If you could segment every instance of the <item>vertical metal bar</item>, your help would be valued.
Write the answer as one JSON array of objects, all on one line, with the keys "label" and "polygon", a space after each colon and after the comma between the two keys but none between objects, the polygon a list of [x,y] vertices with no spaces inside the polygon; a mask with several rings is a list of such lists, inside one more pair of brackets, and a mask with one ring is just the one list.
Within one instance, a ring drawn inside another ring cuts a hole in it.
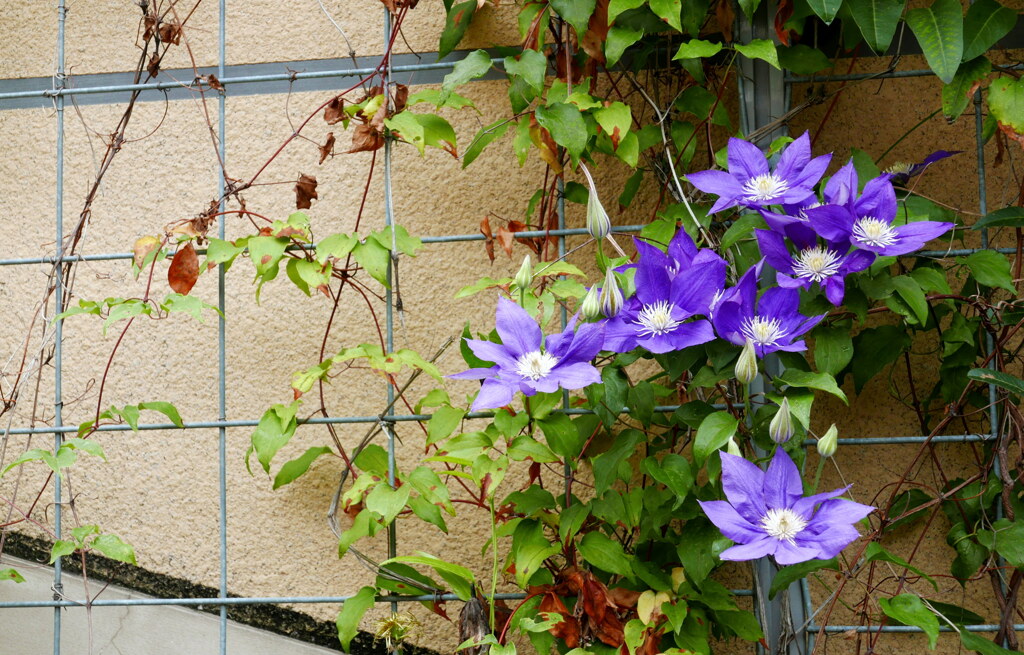
[{"label": "vertical metal bar", "polygon": [[[64,110],[65,100],[63,94],[55,97],[56,109],[56,145],[55,242],[56,260],[54,264],[55,302],[55,315],[62,312],[64,303],[62,268],[62,257],[64,253],[63,222],[64,129]],[[54,405],[55,411],[54,426],[63,427],[62,408],[62,335],[63,321],[57,321],[55,328],[54,361],[55,376],[54,383]],[[64,0],[58,0],[57,66],[54,78],[54,89],[63,88],[65,71],[65,26],[67,9]],[[54,476],[54,532],[56,541],[61,538],[62,511],[62,499],[61,478],[59,474]],[[61,608],[55,606],[53,620],[53,654],[59,655],[61,648]],[[54,560],[54,600],[62,600],[62,563],[60,557]],[[54,433],[54,454],[62,444],[62,432],[58,431]]]},{"label": "vertical metal bar", "polygon": [[[218,597],[227,598],[227,479],[226,427],[222,425],[218,430],[219,524],[219,554],[220,576]],[[226,324],[224,316],[226,302],[225,279],[225,267],[222,263],[218,268],[218,307],[220,311],[218,318],[218,416],[220,421],[226,421]],[[218,179],[218,197],[222,197],[226,186],[224,166],[226,166],[226,95],[222,90],[218,96],[218,144],[220,160],[222,166]],[[219,0],[218,50],[218,77],[224,77],[226,58],[226,0]],[[219,609],[220,634],[219,639],[221,655],[227,655],[227,605],[221,605]],[[226,232],[225,215],[218,216],[218,237],[223,240]],[[218,211],[223,212],[225,208],[225,201],[221,199]]]}]

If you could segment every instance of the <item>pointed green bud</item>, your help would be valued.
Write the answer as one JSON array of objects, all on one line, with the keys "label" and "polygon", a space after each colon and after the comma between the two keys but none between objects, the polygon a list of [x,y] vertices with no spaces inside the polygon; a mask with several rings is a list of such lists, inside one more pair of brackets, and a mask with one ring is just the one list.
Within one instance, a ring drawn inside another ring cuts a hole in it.
[{"label": "pointed green bud", "polygon": [[533,279],[531,258],[528,253],[524,258],[524,259],[522,264],[514,279],[515,284],[521,289],[526,289],[530,287]]},{"label": "pointed green bud", "polygon": [[740,449],[734,437],[730,436],[727,443],[726,448],[726,452],[729,454],[740,457],[742,456]]},{"label": "pointed green bud", "polygon": [[817,448],[819,455],[823,458],[830,458],[835,454],[838,444],[838,430],[833,423],[823,436],[817,441]]},{"label": "pointed green bud", "polygon": [[601,315],[601,305],[599,293],[597,285],[592,285],[588,291],[580,307],[581,313],[586,320],[590,321],[597,320]]},{"label": "pointed green bud", "polygon": [[606,272],[606,276],[600,297],[602,313],[608,318],[616,316],[621,310],[624,303],[624,298],[612,268],[609,266]]},{"label": "pointed green bud", "polygon": [[788,400],[788,398],[784,398],[775,416],[771,421],[769,425],[769,435],[774,442],[778,444],[786,443],[793,435],[795,430]]},{"label": "pointed green bud", "polygon": [[742,384],[746,385],[752,383],[758,372],[758,366],[754,344],[752,340],[747,338],[745,344],[735,365],[734,373],[737,380]]},{"label": "pointed green bud", "polygon": [[611,231],[611,224],[609,216],[600,201],[595,184],[588,170],[585,165],[581,165],[581,169],[584,173],[588,181],[589,191],[587,207],[587,217],[586,226],[587,230],[592,237],[598,240],[604,239]]}]

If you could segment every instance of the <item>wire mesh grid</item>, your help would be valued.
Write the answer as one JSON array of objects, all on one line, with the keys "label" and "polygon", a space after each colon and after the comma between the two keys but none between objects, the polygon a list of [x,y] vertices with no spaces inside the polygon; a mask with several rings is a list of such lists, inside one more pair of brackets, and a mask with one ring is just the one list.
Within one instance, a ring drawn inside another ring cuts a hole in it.
[{"label": "wire mesh grid", "polygon": [[[216,598],[160,598],[94,599],[87,604],[93,608],[135,606],[219,607],[219,653],[228,653],[228,607],[241,605],[340,604],[350,596],[228,596],[227,501],[227,429],[238,427],[256,427],[258,419],[227,419],[225,295],[225,270],[222,264],[218,272],[218,419],[184,423],[184,430],[214,429],[218,431],[218,496],[219,586]],[[57,248],[53,256],[0,259],[0,266],[131,259],[134,254],[125,252],[63,256],[59,247],[64,237],[63,209],[64,187],[64,113],[66,98],[75,95],[114,94],[129,91],[160,91],[180,87],[180,82],[165,82],[66,87],[65,52],[65,25],[68,6],[60,0],[57,7],[57,63],[51,89],[0,92],[0,102],[31,98],[48,98],[54,103],[56,128],[55,233]],[[226,0],[219,0],[217,79],[228,90],[218,95],[217,129],[221,162],[226,160],[226,102],[232,86],[309,79],[357,77],[377,71],[377,67],[354,67],[319,71],[230,76],[226,69]],[[864,438],[839,438],[839,445],[864,446],[933,443],[963,443],[993,441],[998,437],[997,387],[988,385],[990,431],[986,434],[879,436]],[[9,428],[6,435],[53,434],[55,449],[60,447],[65,434],[77,432],[77,426],[63,424],[62,365],[62,322],[56,322],[54,352],[54,426]],[[852,631],[922,632],[915,626],[817,625],[809,585],[804,578],[796,591],[805,621],[801,629],[803,648],[811,647],[816,633],[844,633]],[[307,419],[306,425],[381,423],[387,436],[388,483],[395,484],[395,423],[429,420],[430,414],[396,414],[390,411],[384,415],[344,416]],[[53,600],[0,602],[0,609],[53,607],[53,654],[61,655],[61,609],[87,607],[85,602],[65,599],[61,558],[53,561]],[[760,65],[741,84],[740,93],[763,99],[783,97],[788,106],[792,85],[814,81],[807,77],[771,75]],[[986,215],[986,183],[980,90],[974,100],[975,136],[979,214]],[[564,197],[560,194],[557,206],[558,230],[517,232],[517,237],[557,237],[559,257],[566,255],[566,237],[588,234],[584,228],[566,228]],[[829,81],[914,78],[933,75],[928,68],[830,76]],[[386,84],[397,73],[450,70],[458,57],[439,62],[392,66],[390,53],[383,68]],[[384,226],[396,224],[392,199],[391,140],[384,143]],[[454,594],[410,596],[380,596],[376,599],[397,611],[399,603],[438,600],[459,600]],[[385,290],[385,338],[388,351],[393,350],[394,322],[392,290]],[[62,528],[62,492],[60,476],[54,476],[54,533],[59,540]],[[422,237],[424,244],[479,241],[486,238],[480,233]],[[56,265],[55,313],[65,311],[61,268]],[[962,256],[977,252],[978,248],[919,252],[921,256],[939,257]],[[397,532],[394,522],[388,529],[388,556],[395,557]],[[990,248],[987,230],[981,230],[981,248],[1012,254],[1013,248]],[[997,632],[998,624],[965,625],[971,632]],[[568,414],[582,414],[589,410],[569,408],[568,392],[564,393],[561,411]],[[741,119],[751,129],[758,127],[757,118],[748,115],[741,102]],[[177,428],[171,424],[138,424],[139,431]],[[97,429],[106,433],[134,429],[126,425],[102,425]],[[391,13],[383,10],[385,44],[391,32]],[[613,231],[625,233],[639,232],[643,225],[616,226]],[[394,406],[394,388],[388,384],[384,394],[388,407]],[[498,593],[496,599],[523,599],[523,593]],[[218,216],[218,237],[225,239],[225,217]],[[490,412],[467,412],[466,419],[490,417]],[[733,589],[732,594],[752,597],[754,589]],[[679,405],[655,406],[657,412],[674,412]],[[223,195],[225,182],[222,170],[218,182],[218,194]],[[561,324],[565,327],[568,313],[562,307]],[[803,445],[816,445],[816,440],[809,437]],[[1014,630],[1024,631],[1024,624],[1016,624]],[[387,277],[391,280],[391,263],[389,259]]]}]

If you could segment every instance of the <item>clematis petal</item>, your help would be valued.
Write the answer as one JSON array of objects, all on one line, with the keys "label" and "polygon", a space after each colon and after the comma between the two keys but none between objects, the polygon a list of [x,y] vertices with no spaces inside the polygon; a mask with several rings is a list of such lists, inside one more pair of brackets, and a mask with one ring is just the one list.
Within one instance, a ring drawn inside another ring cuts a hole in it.
[{"label": "clematis petal", "polygon": [[805,497],[798,500],[792,505],[791,509],[800,514],[807,520],[811,520],[815,506],[824,501],[843,495],[853,485],[848,486],[828,492],[824,492]]},{"label": "clematis petal", "polygon": [[[606,322],[584,324],[571,336],[571,340],[566,347],[559,352],[548,351],[558,357],[561,363],[589,362],[599,353],[603,346],[605,337]],[[567,327],[567,331],[572,327]]]},{"label": "clematis petal", "polygon": [[731,455],[726,452],[721,452],[722,472],[722,485],[726,497],[740,515],[750,522],[758,522],[765,516],[767,509],[765,502],[765,472],[755,465],[742,457]]},{"label": "clematis petal", "polygon": [[466,343],[474,354],[479,358],[483,360],[493,362],[503,368],[514,369],[516,364],[516,357],[512,356],[505,346],[488,341],[470,339],[466,339]]},{"label": "clematis petal", "polygon": [[459,373],[447,375],[444,377],[452,379],[482,379],[496,377],[500,371],[499,367],[495,366],[496,367],[484,368],[471,368],[465,371]]},{"label": "clematis petal", "polygon": [[802,546],[797,543],[791,543],[787,541],[777,541],[777,546],[773,554],[776,562],[780,565],[785,566],[799,563],[818,558],[820,552],[818,548],[811,546]]},{"label": "clematis petal", "polygon": [[665,334],[638,340],[638,344],[653,353],[661,353],[670,352],[705,343],[713,340],[715,335],[710,323],[704,319],[686,323]]},{"label": "clematis petal", "polygon": [[484,381],[479,392],[471,407],[471,411],[477,411],[487,409],[495,409],[507,405],[511,402],[518,385],[514,381],[512,384],[492,378]]},{"label": "clematis petal", "polygon": [[[652,257],[642,256],[636,270],[635,279],[636,297],[642,304],[652,304],[666,300],[669,296],[671,287],[671,281],[666,265]],[[667,257],[658,251],[661,258],[667,263]]]},{"label": "clematis petal", "polygon": [[819,534],[802,533],[797,537],[797,542],[807,547],[814,547],[819,551],[818,559],[828,559],[837,555],[847,546],[861,536],[854,526],[847,524],[845,525],[833,525]]},{"label": "clematis petal", "polygon": [[829,241],[848,241],[852,232],[854,217],[846,208],[838,205],[824,205],[805,210],[810,225],[820,236]]},{"label": "clematis petal", "polygon": [[809,133],[804,131],[804,134],[794,140],[786,146],[779,157],[774,172],[792,185],[801,172],[810,160],[811,151]]},{"label": "clematis petal", "polygon": [[837,205],[846,205],[856,196],[858,189],[858,176],[852,159],[837,171],[829,180],[825,186],[824,194],[825,198],[829,203]]},{"label": "clematis petal", "polygon": [[693,266],[677,274],[671,283],[670,294],[671,302],[691,315],[706,313],[716,292],[722,289],[725,282],[726,262],[715,253],[709,250],[702,250],[693,261]]},{"label": "clematis petal", "polygon": [[743,314],[739,303],[734,301],[721,302],[714,310],[713,325],[718,335],[736,345],[742,346],[745,342],[741,329],[743,318]]},{"label": "clematis petal", "polygon": [[927,221],[920,221],[900,226],[894,228],[898,238],[896,242],[889,246],[878,248],[878,252],[884,255],[903,255],[921,249],[925,243],[944,234],[955,226],[951,223]]},{"label": "clematis petal", "polygon": [[868,181],[859,199],[854,202],[853,210],[857,217],[871,217],[888,222],[892,222],[896,215],[897,204],[894,188],[888,176],[881,176]]},{"label": "clematis petal", "polygon": [[769,466],[764,475],[764,497],[767,507],[779,509],[789,508],[802,496],[803,488],[800,474],[795,464],[782,447],[777,448]]},{"label": "clematis petal", "polygon": [[515,303],[505,298],[499,298],[498,307],[496,315],[496,329],[505,347],[514,358],[518,358],[524,354],[538,350],[541,344],[542,332],[536,321],[521,307]]},{"label": "clematis petal", "polygon": [[761,558],[773,553],[777,547],[778,541],[766,535],[755,541],[730,547],[720,554],[720,559],[728,561],[746,561]]},{"label": "clematis petal", "polygon": [[738,513],[734,507],[725,501],[697,501],[702,509],[712,523],[728,538],[737,543],[746,543],[759,540],[765,536],[765,532],[757,525],[752,523]]},{"label": "clematis petal", "polygon": [[694,187],[703,192],[725,198],[734,199],[742,193],[742,184],[732,175],[726,172],[717,170],[708,170],[686,174],[687,179]]},{"label": "clematis petal", "polygon": [[866,505],[842,498],[835,498],[822,502],[814,516],[812,523],[828,525],[846,524],[858,522],[876,509],[872,506]]},{"label": "clematis petal", "polygon": [[697,254],[698,250],[692,239],[685,229],[680,228],[669,244],[668,253],[676,262],[682,266],[689,266],[690,263]]},{"label": "clematis petal", "polygon": [[824,285],[826,297],[831,304],[837,307],[841,305],[845,295],[845,279],[840,275],[832,275],[824,281]]},{"label": "clematis petal", "polygon": [[[561,366],[556,366],[543,381],[551,380],[555,382],[557,387],[569,390],[578,390],[595,383],[601,383],[602,379],[599,371],[594,366],[587,362],[577,362]],[[547,389],[541,389],[538,383],[538,390],[547,392]]]},{"label": "clematis petal", "polygon": [[827,154],[816,157],[808,162],[803,168],[798,175],[794,176],[791,184],[812,188],[818,183],[830,164],[832,156],[831,154]]},{"label": "clematis petal", "polygon": [[729,173],[742,183],[751,178],[766,174],[770,172],[767,160],[761,149],[748,141],[730,137],[728,147],[728,161]]},{"label": "clematis petal", "polygon": [[867,269],[874,261],[876,257],[875,254],[865,250],[858,249],[850,253],[843,262],[842,269],[846,274],[854,272],[858,272]]},{"label": "clematis petal", "polygon": [[755,235],[762,254],[769,265],[775,268],[777,272],[793,274],[792,257],[786,246],[784,237],[777,232],[769,230],[755,230]]},{"label": "clematis petal", "polygon": [[772,319],[778,318],[788,320],[798,316],[799,302],[799,294],[796,290],[778,287],[774,287],[767,290],[759,300],[757,314],[760,316]]},{"label": "clematis petal", "polygon": [[605,329],[603,349],[614,352],[627,352],[636,347],[637,339],[637,327],[632,323],[633,315],[622,312],[613,319],[605,321]]}]

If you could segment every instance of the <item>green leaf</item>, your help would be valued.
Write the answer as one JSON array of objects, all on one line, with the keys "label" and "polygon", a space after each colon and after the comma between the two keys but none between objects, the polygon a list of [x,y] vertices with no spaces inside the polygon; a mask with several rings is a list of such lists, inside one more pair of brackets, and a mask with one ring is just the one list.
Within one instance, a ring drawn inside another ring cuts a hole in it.
[{"label": "green leaf", "polygon": [[478,132],[469,146],[463,156],[462,168],[465,168],[471,164],[491,142],[503,136],[514,123],[507,119],[503,119],[484,127]]},{"label": "green leaf", "polygon": [[438,109],[447,107],[458,110],[467,107],[475,108],[474,102],[468,98],[453,92],[449,92],[446,98],[442,99],[441,90],[437,88],[427,88],[416,92],[409,95],[406,102],[406,107],[410,107],[423,102],[434,104]]},{"label": "green leaf", "polygon": [[986,57],[977,57],[961,64],[951,82],[942,88],[942,103],[943,113],[947,121],[953,121],[965,111],[972,99],[972,90],[975,84],[987,76],[991,71],[991,63]]},{"label": "green leaf", "polygon": [[1018,134],[1024,134],[1024,78],[1014,80],[1013,78],[1006,76],[1000,76],[989,85],[988,96],[988,102],[991,114],[1000,124],[1010,127]]},{"label": "green leaf", "polygon": [[946,279],[945,271],[939,269],[926,267],[919,267],[910,272],[910,276],[918,283],[923,290],[946,294],[951,294],[952,292]]},{"label": "green leaf", "polygon": [[705,417],[698,428],[693,448],[695,463],[699,466],[703,465],[711,454],[726,445],[728,439],[734,435],[738,426],[738,419],[725,411],[719,411]]},{"label": "green leaf", "polygon": [[747,44],[736,44],[734,47],[736,51],[751,59],[761,59],[777,69],[781,69],[776,46],[772,41],[765,39],[756,39]]},{"label": "green leaf", "polygon": [[785,590],[794,582],[806,577],[813,572],[824,569],[840,571],[840,567],[836,558],[825,560],[811,560],[798,564],[779,568],[772,580],[769,592],[769,599],[773,599],[781,591]]},{"label": "green leaf", "polygon": [[976,368],[971,370],[966,374],[968,378],[987,384],[992,384],[1006,390],[1015,395],[1024,397],[1024,380],[1002,372],[988,369],[980,369]]},{"label": "green leaf", "polygon": [[12,568],[8,568],[4,569],[0,569],[0,580],[11,580],[17,583],[21,583],[25,581],[24,577],[18,572]]},{"label": "green leaf", "polygon": [[71,448],[83,451],[91,455],[99,457],[106,461],[106,456],[101,446],[97,442],[87,439],[79,438],[75,437],[66,439],[60,448]]},{"label": "green leaf", "polygon": [[721,51],[723,47],[721,43],[708,41],[697,39],[693,39],[689,41],[682,43],[673,57],[673,60],[711,57]]},{"label": "green leaf", "polygon": [[594,489],[596,495],[600,496],[608,489],[617,478],[622,463],[635,453],[636,447],[644,435],[637,430],[627,430],[620,433],[610,449],[593,459]]},{"label": "green leaf", "polygon": [[511,551],[513,555],[516,572],[516,581],[522,588],[526,588],[532,575],[542,568],[545,560],[561,551],[560,544],[551,542],[544,536],[544,526],[540,521],[529,519],[520,522],[516,527],[513,535]]},{"label": "green leaf", "polygon": [[1024,520],[1018,520],[1012,523],[1007,519],[1002,519],[993,524],[993,529],[995,536],[995,549],[1013,568],[1024,568]]},{"label": "green leaf", "polygon": [[997,42],[1012,31],[1017,22],[1017,12],[1000,4],[994,0],[977,0],[969,6],[963,26],[964,43],[963,56],[964,61],[971,60],[985,53]]},{"label": "green leaf", "polygon": [[832,67],[832,62],[822,51],[803,44],[796,44],[792,46],[778,48],[778,56],[781,67],[799,75],[810,75]]},{"label": "green leaf", "polygon": [[1007,207],[989,213],[977,221],[972,227],[973,230],[977,230],[1000,227],[1024,227],[1024,207]]},{"label": "green leaf", "polygon": [[854,339],[855,356],[852,361],[851,366],[856,392],[860,393],[866,383],[873,377],[894,361],[906,350],[910,348],[910,340],[904,329],[894,326],[882,326],[878,328],[870,328],[862,331]]},{"label": "green leaf", "polygon": [[1012,651],[998,645],[986,638],[970,632],[966,630],[960,630],[959,633],[961,641],[964,647],[984,655],[1019,655],[1019,651]]},{"label": "green leaf", "polygon": [[636,30],[619,26],[612,26],[608,32],[604,47],[606,62],[606,66],[610,68],[619,62],[624,51],[642,38],[645,33],[641,30]]},{"label": "green leaf", "polygon": [[827,373],[816,373],[792,369],[788,369],[779,377],[774,380],[776,385],[786,384],[793,387],[810,388],[825,391],[841,399],[844,403],[849,404],[846,395],[838,386],[834,377]]},{"label": "green leaf", "polygon": [[574,159],[578,159],[586,145],[589,137],[585,122],[579,110],[575,105],[564,103],[555,103],[549,106],[538,107],[535,113],[537,122],[549,132],[556,143],[566,148]]},{"label": "green leaf", "polygon": [[754,12],[756,11],[762,0],[738,0],[738,4],[746,17],[748,21],[752,21]]},{"label": "green leaf", "polygon": [[853,356],[853,347],[849,327],[818,327],[813,334],[815,341],[814,354],[815,364],[819,371],[835,376],[850,362]]},{"label": "green leaf", "polygon": [[619,542],[608,537],[600,532],[594,531],[586,534],[580,542],[578,546],[580,553],[585,561],[605,571],[626,577],[632,577],[632,570],[629,559]]},{"label": "green leaf", "polygon": [[[438,60],[442,59],[452,52],[461,41],[472,19],[478,4],[476,0],[468,0],[449,7],[446,16],[445,25],[441,34],[438,49]],[[442,89],[442,97],[446,97],[447,92],[450,92],[451,88],[446,89],[443,84]],[[468,78],[457,84],[462,83],[472,78]]]},{"label": "green leaf", "polygon": [[321,456],[333,452],[330,447],[322,446],[320,447],[311,447],[301,456],[285,463],[278,472],[273,481],[273,489],[277,489],[292,482],[299,477],[306,473],[314,461]]},{"label": "green leaf", "polygon": [[459,408],[448,406],[438,408],[433,414],[428,422],[428,429],[426,445],[431,445],[442,439],[448,437],[459,425],[466,412]]},{"label": "green leaf", "polygon": [[907,0],[859,0],[848,5],[851,15],[868,45],[877,54],[881,55],[887,50],[891,42]]},{"label": "green leaf", "polygon": [[924,605],[920,597],[913,594],[902,594],[892,598],[880,598],[879,603],[884,613],[888,616],[906,625],[912,625],[921,628],[927,635],[929,639],[929,646],[932,650],[936,647],[939,631],[939,624],[936,615]]},{"label": "green leaf", "polygon": [[132,318],[144,314],[151,314],[151,308],[149,304],[138,300],[131,299],[122,303],[112,306],[103,324],[102,332],[105,336],[107,328],[116,321]]},{"label": "green leaf", "polygon": [[598,124],[602,129],[612,140],[613,144],[617,144],[629,133],[632,122],[632,117],[630,107],[622,102],[616,101],[607,106],[596,110],[593,115]]},{"label": "green leaf", "polygon": [[638,8],[645,4],[647,0],[610,0],[608,10],[608,20],[609,24],[613,23],[618,15],[627,11]]},{"label": "green leaf", "polygon": [[289,242],[288,239],[267,236],[250,237],[247,243],[251,260],[256,269],[257,277],[263,277],[265,281],[269,281],[276,275],[279,263]]},{"label": "green leaf", "polygon": [[385,481],[375,485],[365,499],[365,505],[367,509],[379,515],[384,526],[390,524],[400,512],[404,509],[411,494],[411,485],[403,485],[397,488],[392,488]]},{"label": "green leaf", "polygon": [[951,83],[963,56],[963,18],[960,0],[935,0],[931,7],[914,9],[907,12],[905,20],[915,35],[932,70],[946,84]]},{"label": "green leaf", "polygon": [[522,52],[518,60],[512,57],[506,57],[504,61],[504,69],[508,75],[521,77],[526,83],[538,93],[542,93],[547,70],[547,58],[538,50],[527,49]]},{"label": "green leaf", "polygon": [[101,534],[94,539],[90,544],[91,547],[111,559],[135,565],[137,564],[133,547],[122,540],[118,536],[111,534]]},{"label": "green leaf", "polygon": [[870,542],[866,548],[864,557],[866,561],[885,561],[906,569],[922,577],[932,584],[933,588],[938,592],[938,585],[932,577],[920,569],[910,564],[902,558],[889,552],[876,542]]},{"label": "green leaf", "polygon": [[926,323],[929,315],[929,306],[925,295],[919,284],[911,277],[903,275],[892,278],[892,282],[899,297],[903,299],[911,309],[922,326]]},{"label": "green leaf", "polygon": [[229,270],[231,265],[238,254],[242,253],[245,249],[244,247],[236,246],[231,242],[215,238],[210,238],[207,246],[206,253],[205,268],[208,269],[219,264],[224,264],[225,271]]},{"label": "green leaf", "polygon": [[375,444],[369,444],[362,449],[357,455],[354,460],[354,465],[362,471],[376,475],[382,478],[388,476],[388,452],[382,447]]},{"label": "green leaf", "polygon": [[279,449],[286,444],[294,434],[297,424],[295,417],[299,404],[299,400],[287,406],[281,405],[274,405],[264,413],[251,437],[252,445],[265,472],[269,473],[269,466],[272,459]]},{"label": "green leaf", "polygon": [[147,401],[138,404],[139,409],[146,410],[156,411],[166,416],[177,428],[185,428],[179,413],[174,405],[170,403],[161,401]]},{"label": "green leaf", "polygon": [[682,5],[682,0],[649,0],[649,6],[652,12],[668,24],[669,26],[678,31],[682,31],[681,17]]},{"label": "green leaf", "polygon": [[450,563],[428,554],[422,552],[418,555],[412,556],[401,556],[390,559],[382,563],[381,565],[395,562],[426,565],[431,567],[452,587],[452,591],[462,600],[467,601],[472,597],[471,587],[474,579],[471,571],[460,565]]},{"label": "green leaf", "polygon": [[373,278],[386,287],[388,287],[387,273],[390,256],[390,252],[376,240],[368,238],[363,242],[356,245],[352,252],[354,258]]},{"label": "green leaf", "polygon": [[686,499],[693,487],[694,477],[687,459],[680,455],[671,452],[660,460],[653,457],[646,458],[641,467],[643,471],[672,491],[675,496],[673,509],[677,509]]},{"label": "green leaf", "polygon": [[[440,99],[441,103],[446,101],[449,95],[459,86],[484,75],[490,70],[492,63],[490,55],[484,50],[478,49],[468,54],[461,60],[455,63],[451,70],[442,81]],[[475,0],[454,6],[453,11],[458,7],[464,7],[472,3],[475,9]],[[448,53],[442,53],[441,57]]]},{"label": "green leaf", "polygon": [[594,11],[596,6],[596,0],[550,0],[550,5],[555,12],[572,26],[581,39],[586,32],[590,18]]},{"label": "green leaf", "polygon": [[416,146],[421,155],[425,152],[425,143],[424,128],[416,119],[416,115],[409,111],[403,111],[385,120],[384,123],[387,128],[396,134],[403,140]]},{"label": "green leaf", "polygon": [[77,550],[77,546],[75,542],[66,540],[56,540],[51,549],[51,554],[49,564],[53,564],[58,558],[73,554]]},{"label": "green leaf", "polygon": [[[1010,263],[1007,257],[995,251],[983,250],[974,253],[963,259],[959,260],[969,268],[976,281],[983,285],[994,288],[1002,288],[1016,294],[1010,267]],[[1024,111],[1024,105],[1020,108]]]},{"label": "green leaf", "polygon": [[830,25],[835,18],[842,4],[842,0],[808,0],[808,4],[812,10],[825,24]]},{"label": "green leaf", "polygon": [[330,235],[322,240],[316,247],[316,258],[320,263],[324,263],[331,257],[338,259],[346,257],[360,241],[357,236],[351,236],[341,233],[337,233]]},{"label": "green leaf", "polygon": [[[374,605],[375,597],[375,588],[368,586],[364,586],[359,591],[344,602],[336,618],[336,623],[338,638],[344,651],[349,653],[351,642],[358,632],[359,625],[366,612]],[[471,3],[475,5],[475,0]]]}]

